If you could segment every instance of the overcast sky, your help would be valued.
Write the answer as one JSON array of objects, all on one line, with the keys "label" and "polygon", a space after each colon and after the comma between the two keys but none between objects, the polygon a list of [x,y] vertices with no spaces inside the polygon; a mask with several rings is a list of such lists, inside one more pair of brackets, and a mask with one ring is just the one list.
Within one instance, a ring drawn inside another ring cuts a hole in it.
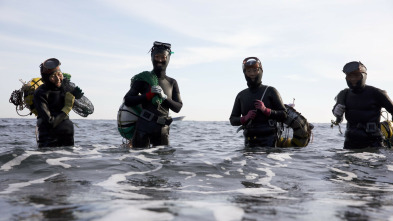
[{"label": "overcast sky", "polygon": [[[349,61],[362,61],[368,69],[367,84],[386,90],[393,97],[392,59],[393,55],[393,1],[334,0],[326,1],[304,0],[282,1],[261,0],[249,1],[186,1],[175,0],[159,1],[125,1],[115,0],[89,1],[69,0],[65,1],[43,0],[26,1],[0,0],[0,71],[2,82],[0,97],[1,118],[20,118],[15,111],[15,106],[8,102],[11,92],[21,87],[20,79],[26,81],[39,76],[39,64],[48,58],[54,57],[62,61],[61,70],[72,75],[72,81],[82,89],[95,106],[95,112],[87,119],[116,119],[116,114],[125,94],[129,90],[131,76],[152,68],[149,51],[154,41],[171,42],[173,51],[166,75],[177,79],[184,105],[179,115],[171,112],[171,116],[186,116],[185,120],[212,121],[228,121],[237,93],[247,87],[242,70],[241,64],[244,57],[255,56],[261,59],[264,70],[262,82],[277,89],[285,103],[291,103],[294,97],[296,108],[311,122],[329,122],[333,117],[331,110],[337,93],[347,86],[341,68]],[[82,118],[72,112],[71,118],[76,119]]]}]

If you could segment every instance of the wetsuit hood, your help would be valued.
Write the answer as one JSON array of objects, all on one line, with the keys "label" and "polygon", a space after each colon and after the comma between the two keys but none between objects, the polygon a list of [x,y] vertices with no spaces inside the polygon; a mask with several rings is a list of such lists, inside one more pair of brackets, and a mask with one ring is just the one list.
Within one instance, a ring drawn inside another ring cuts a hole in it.
[{"label": "wetsuit hood", "polygon": [[44,62],[40,64],[40,71],[43,83],[51,87],[51,85],[55,86],[54,84],[50,82],[49,78],[51,74],[55,72],[60,71],[60,67],[61,63],[58,59],[54,58],[51,58],[44,61]]},{"label": "wetsuit hood", "polygon": [[[151,59],[153,66],[153,71],[157,76],[159,78],[164,77],[166,74],[166,69],[169,63],[171,54],[171,45],[168,43],[166,43],[158,42],[157,41],[153,43],[153,47],[151,49]],[[168,58],[164,61],[160,62],[155,60],[154,57],[158,54],[163,54]],[[157,65],[160,64],[162,65]]]},{"label": "wetsuit hood", "polygon": [[[262,83],[263,68],[262,67],[261,61],[256,57],[248,57],[243,60],[243,62],[242,66],[244,75],[247,82],[248,87],[252,89],[254,88],[258,88]],[[246,68],[258,68],[258,75],[254,78],[256,79],[252,79],[246,75]]]},{"label": "wetsuit hood", "polygon": [[352,85],[349,80],[346,80],[348,86],[354,93],[362,91],[365,87],[366,86],[367,74],[367,68],[360,62],[354,61],[346,64],[343,68],[343,72],[346,74],[348,74],[352,72],[360,72],[362,75],[362,79],[361,79],[357,82],[355,86]]}]

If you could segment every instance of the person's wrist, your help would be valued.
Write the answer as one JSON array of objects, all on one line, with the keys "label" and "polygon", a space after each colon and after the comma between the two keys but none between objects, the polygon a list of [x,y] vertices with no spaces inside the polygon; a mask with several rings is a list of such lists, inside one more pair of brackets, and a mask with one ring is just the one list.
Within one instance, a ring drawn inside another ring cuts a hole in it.
[{"label": "person's wrist", "polygon": [[244,125],[246,121],[246,117],[244,116],[240,118],[240,121],[242,125]]},{"label": "person's wrist", "polygon": [[264,115],[269,116],[270,116],[271,112],[271,109],[269,108],[265,108],[265,110],[263,112]]}]

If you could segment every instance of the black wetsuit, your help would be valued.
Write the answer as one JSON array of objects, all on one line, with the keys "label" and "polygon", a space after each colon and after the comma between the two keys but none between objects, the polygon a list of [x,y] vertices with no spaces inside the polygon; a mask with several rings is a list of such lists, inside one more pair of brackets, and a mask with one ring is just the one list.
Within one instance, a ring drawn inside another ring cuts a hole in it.
[{"label": "black wetsuit", "polygon": [[[287,115],[286,110],[279,93],[274,87],[269,86],[264,96],[263,101],[266,107],[271,109],[271,113],[269,117],[265,116],[261,111],[257,110],[257,116],[252,120],[250,124],[244,123],[247,125],[244,131],[245,143],[246,147],[262,146],[275,147],[277,139],[277,121],[281,122],[285,120]],[[241,124],[240,117],[246,115],[251,110],[255,110],[254,104],[256,100],[260,100],[267,86],[262,84],[255,88],[248,88],[240,92],[236,97],[230,119],[231,126],[240,126]]]},{"label": "black wetsuit", "polygon": [[72,121],[69,118],[67,114],[62,111],[65,103],[65,92],[63,88],[58,88],[50,83],[46,84],[46,83],[37,88],[34,95],[34,104],[38,114],[37,121],[38,130],[39,134],[38,139],[38,147],[45,147],[68,146],[74,145],[74,129]]},{"label": "black wetsuit", "polygon": [[132,84],[130,89],[124,98],[125,105],[130,106],[134,106],[140,104],[142,104],[143,109],[148,111],[154,114],[151,120],[139,118],[136,125],[135,133],[132,139],[132,147],[149,147],[150,143],[154,146],[161,145],[169,145],[169,126],[172,121],[168,116],[169,112],[169,109],[177,113],[181,110],[183,104],[181,99],[178,85],[176,80],[165,75],[165,73],[161,73],[161,75],[158,79],[160,85],[167,97],[158,107],[146,98],[145,94],[150,91],[150,86],[147,82],[141,81],[136,81]]},{"label": "black wetsuit", "polygon": [[393,115],[393,103],[385,91],[372,86],[366,85],[363,89],[357,90],[345,89],[340,92],[337,97],[337,102],[333,108],[334,111],[335,106],[341,102],[345,105],[345,117],[347,121],[347,127],[345,135],[344,149],[353,149],[371,147],[379,147],[383,146],[382,141],[382,136],[380,128],[380,124],[381,108],[384,108]]}]

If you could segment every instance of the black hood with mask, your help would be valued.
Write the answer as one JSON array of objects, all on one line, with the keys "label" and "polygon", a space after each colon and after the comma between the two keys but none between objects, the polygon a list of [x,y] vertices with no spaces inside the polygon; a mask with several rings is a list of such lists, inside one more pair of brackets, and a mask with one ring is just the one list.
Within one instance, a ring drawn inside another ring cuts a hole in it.
[{"label": "black hood with mask", "polygon": [[54,58],[51,58],[46,60],[42,63],[41,63],[39,67],[40,67],[41,78],[44,84],[48,86],[50,88],[56,88],[56,87],[49,79],[50,75],[56,72],[61,71],[60,68],[61,63],[58,59]]},{"label": "black hood with mask", "polygon": [[[247,82],[247,84],[250,89],[257,88],[262,84],[262,79],[263,71],[261,61],[256,57],[248,57],[243,60],[243,62],[242,66],[244,75]],[[258,70],[258,74],[255,79],[252,79],[246,76],[246,68],[257,68]]]},{"label": "black hood with mask", "polygon": [[349,80],[346,80],[348,86],[351,90],[355,92],[359,92],[363,90],[365,88],[367,77],[367,68],[361,62],[354,61],[346,64],[343,68],[343,72],[346,74],[356,71],[360,72],[362,75],[362,79],[357,82],[355,86],[353,86]]},{"label": "black hood with mask", "polygon": [[[166,74],[166,69],[169,63],[171,54],[171,46],[169,43],[165,43],[157,42],[157,41],[153,43],[153,47],[151,49],[151,59],[153,66],[153,71],[157,76],[159,78],[164,77]],[[167,57],[166,61],[160,62],[155,60],[154,58],[156,54],[163,54]],[[161,66],[158,66],[159,63],[161,63]]]}]

